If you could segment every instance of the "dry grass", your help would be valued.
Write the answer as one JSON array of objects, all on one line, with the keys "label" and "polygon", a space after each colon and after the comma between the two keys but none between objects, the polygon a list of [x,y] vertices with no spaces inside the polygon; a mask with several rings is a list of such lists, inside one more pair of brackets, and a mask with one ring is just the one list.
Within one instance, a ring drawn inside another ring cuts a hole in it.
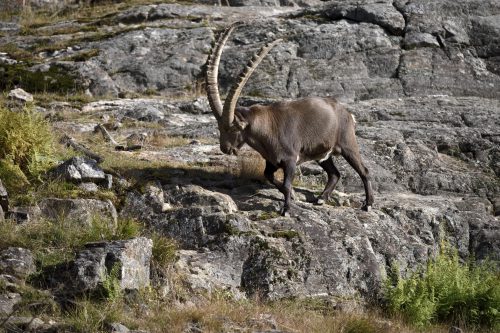
[{"label": "dry grass", "polygon": [[51,25],[59,22],[75,20],[81,23],[92,23],[101,19],[108,18],[114,14],[134,6],[164,3],[174,3],[179,1],[171,0],[127,0],[118,2],[109,0],[111,1],[101,1],[95,5],[83,5],[76,8],[70,8],[59,10],[34,10],[28,6],[24,7],[21,13],[21,20],[20,22],[24,30],[26,31],[47,25]]},{"label": "dry grass", "polygon": [[243,178],[248,179],[265,180],[264,175],[265,164],[266,164],[265,160],[259,155],[254,153],[245,155],[238,157],[238,169],[236,173],[237,176]]},{"label": "dry grass", "polygon": [[150,145],[154,147],[169,148],[183,146],[188,145],[191,140],[180,136],[170,136],[167,134],[158,130],[154,130],[151,135],[147,142]]},{"label": "dry grass", "polygon": [[[336,312],[324,306],[318,306],[318,301],[281,301],[273,303],[264,303],[257,301],[238,301],[230,300],[220,297],[197,306],[179,306],[173,307],[158,303],[150,309],[147,315],[137,313],[128,325],[153,332],[184,332],[190,327],[195,327],[206,333],[217,332],[244,332],[263,331],[276,329],[288,332],[327,333],[384,333],[419,332],[396,320],[390,321],[374,313],[344,313]],[[445,333],[446,329],[439,327],[431,327],[425,332],[434,333]]]}]

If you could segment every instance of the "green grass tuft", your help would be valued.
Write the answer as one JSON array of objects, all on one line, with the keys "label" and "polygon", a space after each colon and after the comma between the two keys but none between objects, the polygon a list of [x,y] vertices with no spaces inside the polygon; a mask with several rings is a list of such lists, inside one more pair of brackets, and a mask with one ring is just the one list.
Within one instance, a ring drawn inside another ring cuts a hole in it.
[{"label": "green grass tuft", "polygon": [[175,262],[176,256],[177,244],[171,239],[167,237],[161,235],[155,232],[151,237],[153,241],[152,256],[153,263],[159,268],[166,267],[171,264]]},{"label": "green grass tuft", "polygon": [[76,302],[75,310],[69,311],[66,315],[66,322],[71,328],[72,332],[86,333],[89,332],[103,332],[107,329],[106,325],[115,322],[122,322],[125,317],[124,311],[123,309],[124,305],[121,299],[116,301],[108,301],[98,302],[88,299],[83,299]]},{"label": "green grass tuft", "polygon": [[441,251],[437,257],[429,262],[424,270],[415,273],[406,278],[401,278],[398,267],[394,268],[386,282],[385,292],[388,310],[393,314],[399,314],[416,326],[423,327],[436,322],[448,322],[458,325],[473,328],[491,328],[495,330],[500,329],[500,275],[497,268],[488,263],[461,263],[456,250],[452,250],[448,245],[442,245]]}]

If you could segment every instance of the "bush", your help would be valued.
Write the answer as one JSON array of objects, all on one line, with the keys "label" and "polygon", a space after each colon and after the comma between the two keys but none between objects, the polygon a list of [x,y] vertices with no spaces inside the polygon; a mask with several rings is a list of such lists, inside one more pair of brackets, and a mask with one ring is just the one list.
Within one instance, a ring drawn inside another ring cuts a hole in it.
[{"label": "bush", "polygon": [[398,267],[394,268],[386,282],[385,292],[387,309],[393,314],[400,314],[408,321],[418,326],[425,326],[433,322],[443,321],[470,327],[486,327],[494,329],[500,329],[500,275],[497,268],[489,263],[460,262],[457,252],[446,245],[442,245],[439,255],[428,263],[425,269],[412,275],[405,279],[400,277]]},{"label": "bush", "polygon": [[14,171],[18,178],[22,178],[23,173],[26,179],[33,180],[38,179],[54,162],[53,154],[54,150],[53,143],[54,142],[51,128],[47,121],[44,120],[40,114],[28,108],[18,112],[11,111],[0,106],[0,176],[7,181],[9,174]]}]

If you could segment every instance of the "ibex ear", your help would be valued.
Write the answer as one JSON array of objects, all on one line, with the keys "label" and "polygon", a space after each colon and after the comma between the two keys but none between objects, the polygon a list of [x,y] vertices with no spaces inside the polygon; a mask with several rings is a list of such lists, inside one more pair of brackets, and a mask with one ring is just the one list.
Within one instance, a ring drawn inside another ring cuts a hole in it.
[{"label": "ibex ear", "polygon": [[244,116],[243,116],[239,113],[235,113],[234,122],[233,120],[233,125],[240,130],[244,130],[248,125],[248,123],[245,118]]}]

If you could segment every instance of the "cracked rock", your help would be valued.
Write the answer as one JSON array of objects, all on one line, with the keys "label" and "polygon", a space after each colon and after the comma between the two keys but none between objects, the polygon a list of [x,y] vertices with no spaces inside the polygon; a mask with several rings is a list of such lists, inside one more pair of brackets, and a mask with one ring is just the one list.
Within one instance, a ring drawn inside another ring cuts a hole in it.
[{"label": "cracked rock", "polygon": [[150,270],[150,262],[152,254],[152,240],[142,237],[132,239],[108,242],[88,243],[83,250],[78,253],[70,271],[71,281],[67,281],[72,284],[74,288],[73,292],[78,293],[88,291],[95,291],[102,287],[103,281],[112,274],[118,274],[114,278],[118,279],[119,285],[121,289],[140,289],[148,286],[150,282],[149,278]]}]

